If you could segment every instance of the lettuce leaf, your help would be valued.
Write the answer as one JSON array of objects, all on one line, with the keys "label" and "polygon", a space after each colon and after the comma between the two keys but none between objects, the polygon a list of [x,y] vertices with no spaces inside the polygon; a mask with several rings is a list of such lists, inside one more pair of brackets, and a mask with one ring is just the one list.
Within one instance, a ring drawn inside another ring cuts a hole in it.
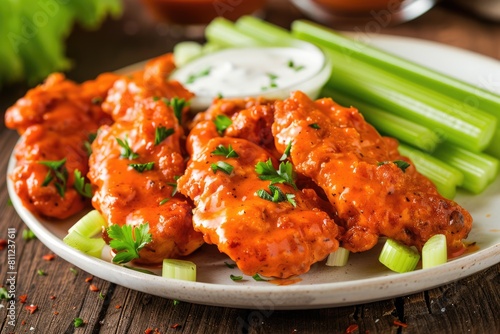
[{"label": "lettuce leaf", "polygon": [[34,85],[42,81],[49,74],[56,71],[65,71],[71,67],[71,61],[65,56],[65,42],[74,25],[78,24],[87,29],[97,29],[108,16],[117,17],[122,13],[123,5],[121,0],[41,0],[34,2],[30,0],[0,0],[0,88],[5,85],[17,82],[23,82],[29,85]]}]

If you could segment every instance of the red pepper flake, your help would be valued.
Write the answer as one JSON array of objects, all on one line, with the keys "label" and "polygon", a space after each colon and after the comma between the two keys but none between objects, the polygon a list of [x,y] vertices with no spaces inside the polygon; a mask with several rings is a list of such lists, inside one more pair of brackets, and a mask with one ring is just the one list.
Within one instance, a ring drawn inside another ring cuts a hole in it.
[{"label": "red pepper flake", "polygon": [[99,288],[93,284],[92,283],[89,287],[89,290],[93,292],[98,292],[99,290]]},{"label": "red pepper flake", "polygon": [[19,302],[23,304],[26,303],[28,295],[26,294],[22,294],[24,295],[20,295],[19,298]]},{"label": "red pepper flake", "polygon": [[53,254],[47,254],[43,256],[43,258],[42,256],[43,260],[48,261],[52,261],[55,257],[55,255]]},{"label": "red pepper flake", "polygon": [[144,334],[151,334],[153,330],[151,328],[147,328],[144,332]]},{"label": "red pepper flake", "polygon": [[404,328],[405,328],[409,326],[407,324],[402,322],[398,320],[394,320],[393,324],[396,326],[400,326]]},{"label": "red pepper flake", "polygon": [[0,250],[4,250],[8,244],[8,241],[5,239],[0,239]]},{"label": "red pepper flake", "polygon": [[345,331],[346,334],[350,334],[358,330],[359,328],[360,327],[356,324],[351,324]]},{"label": "red pepper flake", "polygon": [[53,315],[57,315],[60,313],[58,311],[54,311],[53,314]]},{"label": "red pepper flake", "polygon": [[178,323],[176,323],[170,326],[170,327],[174,329],[180,329],[181,327],[182,326]]},{"label": "red pepper flake", "polygon": [[26,324],[26,320],[22,320],[21,325],[25,325]]},{"label": "red pepper flake", "polygon": [[25,305],[25,309],[31,313],[29,314],[33,314],[38,308],[38,306],[36,305],[30,304],[32,305],[26,306]]},{"label": "red pepper flake", "polygon": [[93,280],[93,276],[88,276],[90,277],[85,278],[85,282],[88,283],[92,281]]},{"label": "red pepper flake", "polygon": [[123,306],[120,305],[117,305],[116,304],[115,309],[119,309]]},{"label": "red pepper flake", "polygon": [[56,296],[52,295],[49,297],[51,300],[55,300],[56,298]]}]

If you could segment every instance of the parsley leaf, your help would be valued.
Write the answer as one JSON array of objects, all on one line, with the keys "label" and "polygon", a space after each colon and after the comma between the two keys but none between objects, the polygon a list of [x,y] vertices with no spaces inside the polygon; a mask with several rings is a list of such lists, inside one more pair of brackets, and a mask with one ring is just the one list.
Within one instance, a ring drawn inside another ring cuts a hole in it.
[{"label": "parsley leaf", "polygon": [[[404,172],[406,171],[406,169],[411,165],[407,162],[402,160],[396,160],[391,162],[393,163]],[[377,164],[378,166],[383,165],[388,163],[390,162],[385,161],[384,162],[380,162]]]},{"label": "parsley leaf", "polygon": [[154,166],[154,162],[148,162],[143,164],[137,163],[132,163],[128,165],[140,173],[143,173],[144,171],[148,171],[152,170]]},{"label": "parsley leaf", "polygon": [[231,280],[236,281],[238,281],[243,280],[243,276],[239,276],[231,274],[230,275]]},{"label": "parsley leaf", "polygon": [[0,300],[4,299],[9,300],[11,299],[7,290],[5,287],[1,287],[0,290]]},{"label": "parsley leaf", "polygon": [[127,263],[134,259],[139,258],[139,251],[148,243],[152,241],[152,237],[149,231],[149,225],[148,223],[137,226],[132,230],[132,226],[126,225],[121,226],[114,224],[107,228],[107,234],[111,240],[109,244],[111,248],[117,251],[117,252],[113,259],[113,263]]},{"label": "parsley leaf", "polygon": [[217,115],[213,121],[216,127],[218,133],[222,136],[227,128],[231,125],[232,125],[232,121],[228,116],[224,115]]},{"label": "parsley leaf", "polygon": [[233,166],[223,161],[219,161],[216,163],[212,163],[210,167],[214,173],[214,174],[219,170],[229,175],[231,174],[234,168]]},{"label": "parsley leaf", "polygon": [[120,157],[123,158],[131,160],[138,158],[139,156],[137,153],[133,152],[128,142],[127,135],[124,140],[117,138],[116,139],[118,143],[122,148]]},{"label": "parsley leaf", "polygon": [[206,68],[196,73],[192,74],[189,75],[186,81],[186,84],[190,84],[195,82],[198,79],[202,77],[208,76],[210,74],[211,68],[209,67]]},{"label": "parsley leaf", "polygon": [[168,185],[172,187],[173,187],[173,189],[171,194],[172,198],[177,193],[177,180],[181,177],[179,176],[174,176],[174,179],[176,182],[168,183],[166,184]]},{"label": "parsley leaf", "polygon": [[36,236],[32,230],[28,229],[24,229],[22,233],[22,239],[26,241],[30,241],[31,240],[36,239]]},{"label": "parsley leaf", "polygon": [[92,198],[91,184],[87,182],[85,182],[85,178],[84,178],[81,173],[78,169],[74,169],[74,179],[75,177],[74,183],[74,187],[77,192],[81,195],[88,198]]},{"label": "parsley leaf", "polygon": [[292,146],[292,142],[290,141],[287,146],[282,156],[280,157],[280,161],[283,161],[287,159],[290,155],[291,148]]},{"label": "parsley leaf", "polygon": [[155,130],[155,146],[159,144],[164,140],[174,133],[174,129],[172,128],[167,128],[163,126],[158,126]]},{"label": "parsley leaf", "polygon": [[316,123],[311,123],[313,124],[309,124],[308,126],[314,129],[320,129],[320,126]]},{"label": "parsley leaf", "polygon": [[58,192],[61,197],[64,197],[66,189],[66,185],[68,176],[68,172],[65,166],[66,158],[58,161],[39,161],[40,164],[47,166],[49,170],[42,184],[42,187],[48,186],[54,180],[54,185]]},{"label": "parsley leaf", "polygon": [[256,274],[251,277],[256,281],[269,281],[265,279],[260,276],[259,274]]},{"label": "parsley leaf", "polygon": [[275,186],[271,185],[269,185],[270,192],[266,191],[268,190],[261,189],[256,192],[256,195],[261,198],[270,201],[274,203],[277,203],[287,201],[295,207],[296,207],[295,195],[290,193],[286,194],[279,188]]},{"label": "parsley leaf", "polygon": [[281,162],[278,170],[275,169],[270,158],[267,162],[260,162],[256,164],[255,169],[261,180],[267,180],[271,181],[271,184],[278,183],[285,183],[293,187],[294,189],[298,189],[294,181],[294,177],[293,166],[289,161],[285,162]]},{"label": "parsley leaf", "polygon": [[213,152],[212,150],[211,154],[216,155],[224,156],[227,158],[238,158],[239,156],[233,149],[231,145],[229,144],[227,148],[223,145],[222,144],[218,146],[217,147]]},{"label": "parsley leaf", "polygon": [[87,135],[88,140],[83,143],[88,155],[90,156],[92,153],[92,149],[91,145],[97,136],[97,133],[91,133]]},{"label": "parsley leaf", "polygon": [[305,66],[301,65],[296,65],[293,60],[289,60],[287,63],[287,66],[292,69],[296,71],[299,71],[305,68]]},{"label": "parsley leaf", "polygon": [[163,101],[166,105],[171,107],[180,125],[181,123],[182,125],[182,114],[184,107],[188,105],[188,102],[183,98],[174,97],[169,100],[165,98],[162,99]]},{"label": "parsley leaf", "polygon": [[76,328],[81,327],[84,323],[84,321],[80,318],[74,318],[73,323],[74,327]]},{"label": "parsley leaf", "polygon": [[170,199],[171,198],[166,198],[162,199],[159,203],[159,206],[161,206],[168,202]]}]

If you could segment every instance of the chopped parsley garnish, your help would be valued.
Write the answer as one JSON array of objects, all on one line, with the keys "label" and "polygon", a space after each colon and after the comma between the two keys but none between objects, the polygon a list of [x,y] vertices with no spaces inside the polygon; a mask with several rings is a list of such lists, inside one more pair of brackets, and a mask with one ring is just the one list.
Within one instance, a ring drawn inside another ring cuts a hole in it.
[{"label": "chopped parsley garnish", "polygon": [[139,163],[132,163],[128,165],[137,171],[137,172],[142,173],[145,171],[149,171],[153,169],[154,165],[154,162],[149,162],[141,164]]},{"label": "chopped parsley garnish", "polygon": [[287,66],[292,69],[296,71],[299,71],[305,68],[305,66],[301,65],[296,65],[293,60],[289,60],[287,63]]},{"label": "chopped parsley garnish", "polygon": [[84,321],[80,318],[74,318],[73,323],[74,327],[76,328],[81,327],[84,323]]},{"label": "chopped parsley garnish", "polygon": [[101,97],[94,97],[91,99],[91,103],[95,105],[98,105],[102,103],[103,102],[103,98]]},{"label": "chopped parsley garnish", "polygon": [[186,81],[186,84],[190,84],[194,83],[197,79],[207,76],[210,74],[211,68],[209,67],[206,68],[196,73],[189,75]]},{"label": "chopped parsley garnish", "polygon": [[224,115],[217,115],[213,121],[216,127],[218,133],[222,136],[227,128],[231,125],[232,125],[232,121],[228,116]]},{"label": "chopped parsley garnish", "polygon": [[308,126],[314,129],[320,129],[320,126],[316,123],[311,123],[313,124],[309,124]]},{"label": "chopped parsley garnish", "polygon": [[176,306],[180,304],[180,301],[179,300],[175,300],[174,298],[173,303],[173,305]]},{"label": "chopped parsley garnish", "polygon": [[231,280],[235,281],[239,281],[243,279],[243,276],[239,276],[231,274],[230,276]]},{"label": "chopped parsley garnish", "polygon": [[261,198],[265,200],[267,200],[274,203],[278,203],[282,202],[287,201],[293,206],[296,207],[295,195],[290,193],[286,194],[279,188],[277,186],[269,185],[269,188],[270,192],[264,189],[261,189],[256,192],[256,195]]},{"label": "chopped parsley garnish", "polygon": [[91,133],[87,135],[88,140],[83,143],[88,155],[90,156],[92,153],[92,149],[91,145],[97,136],[97,133]]},{"label": "chopped parsley garnish", "polygon": [[292,142],[290,141],[285,149],[284,153],[283,154],[280,158],[280,161],[283,161],[287,159],[290,155],[291,148],[292,146]]},{"label": "chopped parsley garnish", "polygon": [[212,163],[210,167],[214,173],[214,174],[219,170],[229,175],[231,174],[234,168],[233,166],[223,161],[219,161],[216,163]]},{"label": "chopped parsley garnish", "polygon": [[263,91],[267,90],[271,88],[275,88],[278,87],[276,81],[278,78],[278,76],[272,73],[268,73],[267,75],[269,79],[269,84],[270,85],[261,87],[262,92]]},{"label": "chopped parsley garnish", "polygon": [[261,180],[267,180],[271,181],[271,184],[280,183],[285,183],[291,186],[295,189],[298,189],[294,181],[294,177],[293,166],[289,161],[285,162],[281,162],[277,171],[272,164],[271,158],[266,162],[260,162],[255,165],[255,170]]},{"label": "chopped parsley garnish", "polygon": [[155,130],[155,145],[157,145],[174,133],[176,131],[172,128],[167,128],[163,126],[158,126]]},{"label": "chopped parsley garnish", "polygon": [[128,140],[126,136],[124,140],[117,138],[116,139],[120,147],[122,148],[120,157],[126,159],[132,160],[138,158],[139,156],[137,153],[133,152],[128,142]]},{"label": "chopped parsley garnish", "polygon": [[216,155],[223,156],[227,158],[237,158],[240,156],[234,150],[230,144],[226,147],[222,144],[218,146],[217,147],[215,150],[211,152],[211,154]]},{"label": "chopped parsley garnish", "polygon": [[36,239],[36,236],[32,230],[28,229],[24,229],[22,233],[22,239],[26,241],[30,241],[31,240]]},{"label": "chopped parsley garnish", "polygon": [[[406,171],[406,169],[411,165],[407,162],[402,160],[396,160],[391,162],[393,163],[404,172]],[[378,166],[383,165],[388,163],[390,162],[385,161],[384,162],[380,162],[377,164]]]},{"label": "chopped parsley garnish", "polygon": [[72,274],[77,275],[78,273],[78,271],[72,267],[69,268],[69,269]]},{"label": "chopped parsley garnish", "polygon": [[269,281],[265,279],[260,276],[259,274],[256,274],[251,277],[256,281]]},{"label": "chopped parsley garnish", "polygon": [[1,287],[0,290],[0,300],[3,299],[9,300],[11,299],[7,290],[5,287]]},{"label": "chopped parsley garnish", "polygon": [[58,161],[39,161],[40,164],[47,166],[49,170],[42,184],[42,187],[48,186],[54,180],[54,185],[58,192],[61,197],[64,197],[65,193],[68,176],[68,172],[65,166],[66,158]]},{"label": "chopped parsley garnish", "polygon": [[182,114],[183,110],[188,104],[188,102],[183,98],[174,97],[169,100],[165,98],[161,99],[166,105],[171,107],[180,125],[181,123],[182,125]]},{"label": "chopped parsley garnish", "polygon": [[171,195],[171,196],[175,196],[176,192],[177,194],[177,180],[181,177],[179,176],[174,176],[174,179],[176,182],[168,183],[166,184],[168,185],[172,187],[173,187],[173,189]]},{"label": "chopped parsley garnish", "polygon": [[92,198],[91,184],[89,182],[85,182],[85,178],[84,178],[81,173],[78,169],[74,169],[74,187],[77,192],[81,195],[87,198]]},{"label": "chopped parsley garnish", "polygon": [[125,225],[121,226],[114,224],[107,228],[107,234],[111,240],[109,246],[117,252],[113,259],[113,263],[127,263],[134,259],[139,258],[139,251],[148,243],[152,241],[152,237],[149,231],[149,224],[145,223],[135,227],[132,229],[132,225]]},{"label": "chopped parsley garnish", "polygon": [[106,295],[101,292],[99,292],[99,299],[104,300]]},{"label": "chopped parsley garnish", "polygon": [[166,198],[162,199],[159,203],[159,206],[161,206],[168,202],[170,199],[171,198]]},{"label": "chopped parsley garnish", "polygon": [[228,268],[233,269],[237,266],[236,265],[235,263],[230,263],[225,261],[224,263]]},{"label": "chopped parsley garnish", "polygon": [[46,272],[42,269],[38,269],[37,272],[38,275],[41,276],[45,276],[46,274]]}]

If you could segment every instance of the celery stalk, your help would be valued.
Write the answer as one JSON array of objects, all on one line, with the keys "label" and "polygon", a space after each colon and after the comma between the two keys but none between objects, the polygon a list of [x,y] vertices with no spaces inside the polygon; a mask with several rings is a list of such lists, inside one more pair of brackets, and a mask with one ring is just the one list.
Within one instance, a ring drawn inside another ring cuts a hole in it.
[{"label": "celery stalk", "polygon": [[416,167],[417,171],[432,181],[441,195],[452,200],[456,196],[456,187],[462,185],[464,178],[463,173],[456,168],[447,164],[444,162],[428,154],[410,146],[400,144],[398,148],[400,154],[409,158]]},{"label": "celery stalk", "polygon": [[441,234],[436,234],[427,240],[422,249],[422,268],[425,269],[429,268],[446,263],[447,261],[447,243],[445,235]]},{"label": "celery stalk", "polygon": [[264,44],[273,45],[282,44],[288,45],[299,39],[293,37],[288,30],[285,29],[268,22],[264,21],[253,16],[244,16],[235,21],[235,28],[239,31],[248,35],[252,36]]},{"label": "celery stalk", "polygon": [[205,36],[209,43],[217,44],[224,47],[230,46],[233,47],[239,47],[260,46],[264,44],[252,36],[238,30],[231,21],[228,20],[221,17],[218,17],[210,22],[207,26],[205,30]]},{"label": "celery stalk", "polygon": [[183,280],[192,281],[196,281],[196,264],[190,261],[173,259],[164,259],[162,269],[162,277],[167,278]]},{"label": "celery stalk", "polygon": [[495,117],[479,110],[463,105],[458,106],[456,101],[446,96],[425,87],[421,87],[393,74],[384,72],[378,69],[354,59],[346,63],[341,63],[345,60],[343,55],[337,52],[328,50],[328,54],[334,66],[332,74],[327,86],[340,92],[349,94],[389,112],[399,115],[431,129],[440,134],[444,139],[474,151],[481,151],[489,145],[496,128],[497,121]]},{"label": "celery stalk", "polygon": [[345,266],[347,263],[349,258],[350,252],[350,251],[342,247],[337,247],[339,248],[335,251],[329,254],[326,263],[327,266]]},{"label": "celery stalk", "polygon": [[471,152],[465,149],[449,143],[443,143],[436,148],[432,155],[440,160],[445,162],[461,171],[464,175],[463,188],[475,194],[482,192],[496,177],[498,175],[499,167],[499,160],[483,153],[479,153]]},{"label": "celery stalk", "polygon": [[404,245],[393,239],[387,239],[379,256],[379,261],[391,270],[396,272],[401,273],[412,271],[415,269],[420,259],[420,255],[415,249],[408,246]]},{"label": "celery stalk", "polygon": [[436,133],[425,127],[408,120],[400,116],[389,113],[384,111],[379,108],[370,105],[348,95],[339,93],[327,87],[323,89],[322,95],[331,98],[338,103],[344,106],[348,107],[352,106],[359,110],[366,120],[380,132],[386,135],[396,138],[401,141],[411,144],[425,151],[430,152],[434,150],[440,139]]},{"label": "celery stalk", "polygon": [[438,72],[426,67],[399,57],[354,39],[342,35],[328,28],[315,23],[302,20],[293,21],[291,28],[294,35],[300,38],[321,46],[340,52],[348,57],[357,59],[391,73],[397,73],[400,77],[404,77],[417,84],[427,87],[432,90],[438,91],[459,101],[464,101],[465,98],[472,100],[477,107],[494,115],[500,119],[500,96],[496,94]]}]

